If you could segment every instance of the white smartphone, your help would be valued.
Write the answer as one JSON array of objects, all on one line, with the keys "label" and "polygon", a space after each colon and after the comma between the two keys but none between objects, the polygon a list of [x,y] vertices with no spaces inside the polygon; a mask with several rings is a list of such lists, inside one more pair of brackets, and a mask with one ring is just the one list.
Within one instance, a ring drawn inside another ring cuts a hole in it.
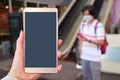
[{"label": "white smartphone", "polygon": [[25,36],[24,40],[25,44],[24,42],[25,57],[24,60],[25,72],[28,73],[57,73],[57,67],[58,63],[57,54],[58,46],[57,48],[58,30],[58,12],[56,8],[25,8],[23,12],[23,20],[24,32]]}]

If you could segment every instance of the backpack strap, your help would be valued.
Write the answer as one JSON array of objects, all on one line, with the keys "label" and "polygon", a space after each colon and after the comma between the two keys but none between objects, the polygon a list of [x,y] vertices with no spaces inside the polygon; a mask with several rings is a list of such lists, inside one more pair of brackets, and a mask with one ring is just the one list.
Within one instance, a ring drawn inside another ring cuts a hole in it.
[{"label": "backpack strap", "polygon": [[[97,21],[94,28],[94,32],[96,36],[97,39],[97,27],[99,23],[98,21]],[[97,45],[97,49],[99,49],[99,45]]]},{"label": "backpack strap", "polygon": [[97,36],[97,27],[99,23],[98,21],[97,21],[94,28],[95,35]]},{"label": "backpack strap", "polygon": [[83,23],[82,26],[82,34],[83,32],[83,28],[84,30],[85,23]]}]

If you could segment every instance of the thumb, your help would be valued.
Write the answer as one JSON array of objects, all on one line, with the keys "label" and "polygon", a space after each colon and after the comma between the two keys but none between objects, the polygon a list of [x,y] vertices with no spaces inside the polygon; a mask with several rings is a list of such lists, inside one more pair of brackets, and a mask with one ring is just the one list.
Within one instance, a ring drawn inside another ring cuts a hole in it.
[{"label": "thumb", "polygon": [[19,64],[22,65],[23,65],[24,59],[23,60],[24,56],[24,35],[22,31],[21,30],[18,40],[17,38],[16,49],[14,57],[13,64],[13,65],[17,67],[19,65],[15,65],[19,63]]},{"label": "thumb", "polygon": [[23,44],[24,46],[23,42],[24,44],[24,35],[22,31],[21,30],[18,40],[17,38],[16,50],[20,49],[24,47]]}]

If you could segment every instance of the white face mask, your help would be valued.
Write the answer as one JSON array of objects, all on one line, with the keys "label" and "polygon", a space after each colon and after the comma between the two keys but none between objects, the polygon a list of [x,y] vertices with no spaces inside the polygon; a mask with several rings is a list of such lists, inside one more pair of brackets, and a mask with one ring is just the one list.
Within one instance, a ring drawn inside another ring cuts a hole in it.
[{"label": "white face mask", "polygon": [[90,15],[85,15],[84,18],[85,21],[88,22],[92,20],[92,16]]}]

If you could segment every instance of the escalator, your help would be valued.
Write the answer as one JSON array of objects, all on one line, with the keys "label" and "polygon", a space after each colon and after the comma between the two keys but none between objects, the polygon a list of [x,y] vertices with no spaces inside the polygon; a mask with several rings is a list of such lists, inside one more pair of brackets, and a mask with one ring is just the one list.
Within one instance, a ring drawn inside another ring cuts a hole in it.
[{"label": "escalator", "polygon": [[[101,23],[102,22],[105,27],[106,21],[107,19],[110,11],[111,5],[112,5],[112,1],[109,1],[109,0],[108,1],[102,0],[101,1],[100,0],[96,0],[93,5],[97,11],[97,17]],[[74,42],[74,44],[71,50],[71,53],[75,55],[76,61],[77,61],[78,58],[78,61],[79,61],[79,57],[80,55],[78,54],[78,48],[77,48],[78,46],[76,46],[77,40]],[[108,41],[110,41],[110,40],[113,41],[111,40],[111,36],[109,34],[107,38],[110,39]],[[99,16],[101,16],[101,18]],[[102,15],[101,15],[102,12]],[[111,43],[111,42],[108,42]],[[107,4],[107,5],[106,4]],[[104,7],[103,6],[104,6]],[[110,38],[109,37],[110,37]],[[113,42],[114,42],[114,41]],[[117,42],[117,41],[116,41]]]},{"label": "escalator", "polygon": [[[80,57],[79,52],[78,47],[79,49],[78,44],[78,39],[76,39],[70,52],[70,54],[74,55],[74,56],[76,63],[80,63],[80,58],[79,55]],[[100,14],[104,0],[95,0],[94,4],[93,5],[94,7],[97,11],[96,16],[98,20],[100,15]]]},{"label": "escalator", "polygon": [[96,13],[97,18],[99,18],[99,14],[103,4],[104,0],[95,0],[94,4],[93,5],[96,10],[97,10],[97,15]]},{"label": "escalator", "polygon": [[59,35],[59,38],[63,40],[63,42],[62,46],[58,49],[62,51],[62,56],[64,56],[64,57],[68,55],[70,50],[72,47],[76,39],[76,35],[78,31],[80,24],[82,21],[82,10],[85,5],[92,5],[94,1],[95,0],[88,0],[90,1],[84,0],[77,0],[69,12],[60,25],[58,31],[59,29],[58,37]]},{"label": "escalator", "polygon": [[[65,36],[64,38],[65,35],[70,29],[72,25],[75,21],[77,17],[81,12],[81,9],[85,6],[81,5],[87,3],[84,1],[83,3],[83,0],[77,0],[72,8],[66,17],[60,25],[59,28],[59,38],[63,39],[64,41]],[[98,16],[101,8],[101,6],[104,0],[96,0],[93,5],[97,10],[98,14],[97,14]]]},{"label": "escalator", "polygon": [[83,0],[77,0],[74,5],[65,18],[62,22],[59,27],[59,33],[58,34],[59,38],[63,40],[64,42],[65,37],[68,32],[69,31],[70,31],[72,25],[75,21],[76,19],[76,15],[77,17],[80,13],[80,9],[82,9],[82,6],[79,6],[82,4]]}]

